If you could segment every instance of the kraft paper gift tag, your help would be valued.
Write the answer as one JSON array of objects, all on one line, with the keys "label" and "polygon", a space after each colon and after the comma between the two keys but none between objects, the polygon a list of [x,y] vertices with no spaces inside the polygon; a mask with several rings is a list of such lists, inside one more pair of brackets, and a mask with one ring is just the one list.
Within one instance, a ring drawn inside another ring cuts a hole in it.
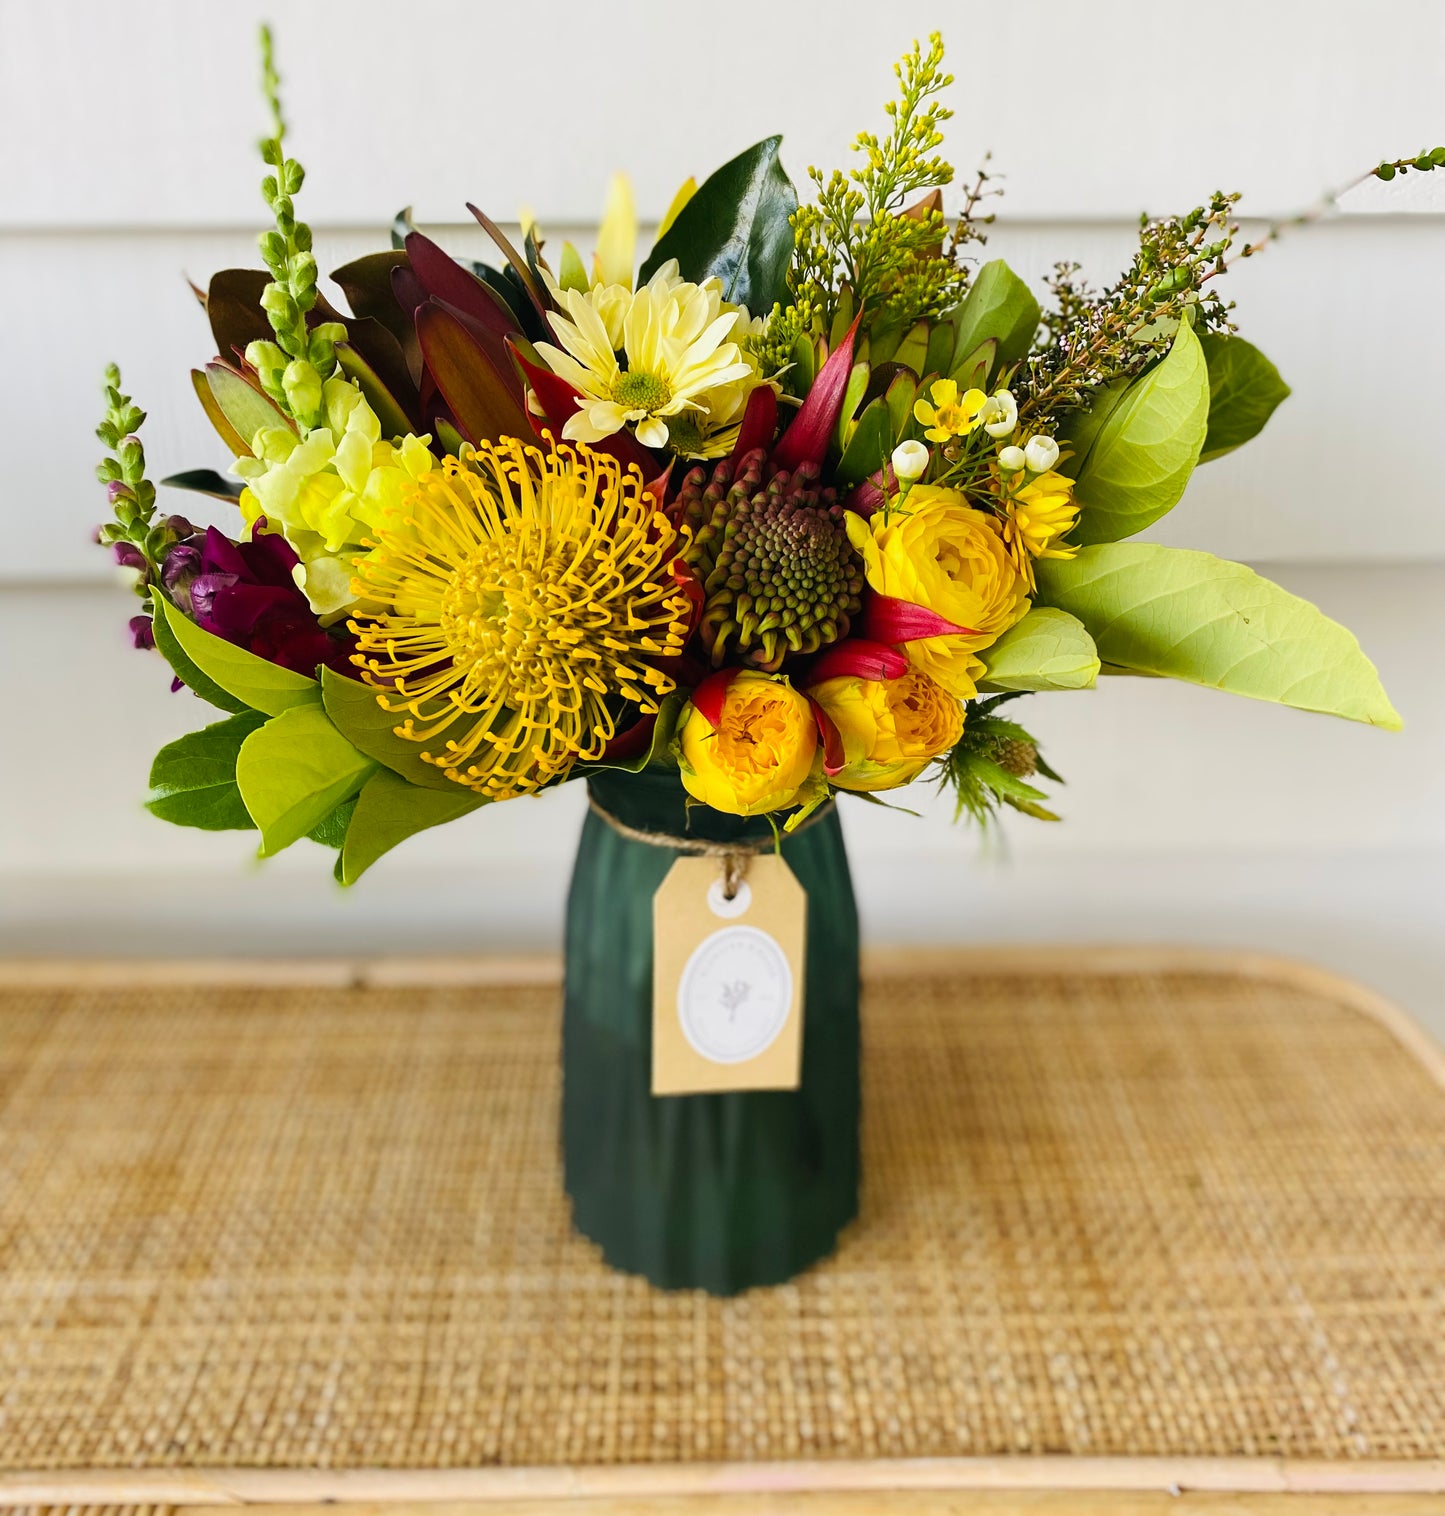
[{"label": "kraft paper gift tag", "polygon": [[654,977],[652,1094],[659,1095],[751,1090],[788,1090],[799,1088],[806,915],[806,894],[782,858],[773,854],[752,855],[732,901],[725,898],[725,871],[718,857],[682,857],[676,861],[654,896]]}]

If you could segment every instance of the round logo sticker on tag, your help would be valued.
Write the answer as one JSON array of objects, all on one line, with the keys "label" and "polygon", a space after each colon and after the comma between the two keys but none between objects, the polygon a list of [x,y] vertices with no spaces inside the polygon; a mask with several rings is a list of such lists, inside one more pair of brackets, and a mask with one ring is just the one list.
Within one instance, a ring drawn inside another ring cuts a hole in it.
[{"label": "round logo sticker on tag", "polygon": [[786,1024],[793,997],[793,974],[786,954],[775,938],[758,928],[740,925],[722,928],[702,941],[689,957],[679,981],[677,1003],[679,1022],[688,1043],[699,1054],[713,1063],[741,1063],[759,1055],[775,1041]]}]

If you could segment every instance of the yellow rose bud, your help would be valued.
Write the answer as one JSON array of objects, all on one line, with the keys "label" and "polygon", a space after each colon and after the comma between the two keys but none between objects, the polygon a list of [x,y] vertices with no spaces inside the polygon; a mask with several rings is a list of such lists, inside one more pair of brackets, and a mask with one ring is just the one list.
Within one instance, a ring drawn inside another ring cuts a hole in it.
[{"label": "yellow rose bud", "polygon": [[818,745],[816,721],[808,700],[784,679],[754,670],[743,670],[733,677],[726,690],[716,728],[690,703],[678,723],[681,777],[688,794],[717,811],[750,817],[794,805],[814,766]]},{"label": "yellow rose bud", "polygon": [[911,782],[934,759],[952,748],[962,735],[964,716],[962,703],[925,674],[912,670],[901,677],[881,681],[846,675],[824,681],[809,691],[838,728],[846,761],[844,769],[830,777],[833,784],[842,789],[870,791],[889,789]]},{"label": "yellow rose bud", "polygon": [[1029,608],[1028,585],[1015,564],[994,517],[970,507],[962,493],[942,486],[916,485],[910,490],[904,508],[876,511],[868,520],[849,512],[846,519],[850,541],[863,559],[867,582],[877,593],[922,606],[968,632],[927,637],[902,644],[912,666],[929,675],[957,698],[972,698],[983,663],[975,656],[1022,618]]}]

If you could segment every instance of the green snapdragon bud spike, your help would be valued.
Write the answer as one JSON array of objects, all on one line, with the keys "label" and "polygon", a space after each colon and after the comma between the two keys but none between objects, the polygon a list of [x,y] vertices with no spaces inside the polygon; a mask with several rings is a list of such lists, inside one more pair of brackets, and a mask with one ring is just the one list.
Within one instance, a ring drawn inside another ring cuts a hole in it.
[{"label": "green snapdragon bud spike", "polygon": [[262,304],[276,337],[276,346],[252,344],[258,351],[254,365],[265,392],[305,430],[320,425],[324,418],[322,384],[336,372],[335,344],[345,338],[345,327],[333,322],[310,328],[308,318],[317,303],[317,271],[311,228],[296,218],[294,197],[304,183],[304,170],[298,161],[284,154],[286,126],[281,105],[270,29],[261,27],[262,86],[272,118],[273,134],[260,143],[261,156],[271,170],[262,181],[262,194],[274,218],[276,227],[261,234],[258,245],[273,282],[263,291]]},{"label": "green snapdragon bud spike", "polygon": [[735,480],[728,462],[720,464],[710,474],[695,467],[682,482],[679,498],[682,519],[695,533],[686,558],[701,579],[706,599],[699,630],[715,666],[731,654],[758,668],[775,672],[789,655],[808,655],[847,635],[852,618],[859,613],[864,579],[861,565],[846,536],[843,510],[833,490],[820,488],[814,466],[773,473],[764,484],[764,453],[759,448],[742,459]]}]

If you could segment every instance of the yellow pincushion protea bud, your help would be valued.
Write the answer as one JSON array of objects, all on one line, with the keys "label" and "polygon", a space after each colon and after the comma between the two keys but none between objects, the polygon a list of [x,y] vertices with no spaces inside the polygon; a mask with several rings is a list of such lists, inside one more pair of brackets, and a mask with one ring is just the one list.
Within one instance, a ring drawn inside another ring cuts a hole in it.
[{"label": "yellow pincushion protea bud", "polygon": [[829,777],[834,785],[844,790],[873,791],[894,788],[911,782],[935,759],[956,745],[963,731],[964,714],[962,702],[920,671],[912,670],[895,679],[875,679],[846,675],[824,680],[810,689],[810,693],[837,727],[845,758],[844,767]]},{"label": "yellow pincushion protea bud", "polygon": [[420,757],[456,782],[495,800],[531,792],[565,776],[576,761],[598,759],[618,729],[618,714],[627,702],[650,714],[674,683],[653,661],[680,652],[686,633],[690,603],[669,572],[679,546],[671,525],[655,508],[635,470],[627,474],[609,457],[549,442],[540,449],[506,438],[478,448],[471,467],[453,459],[418,480],[357,565],[356,660],[382,707],[403,717],[395,734],[422,747]]}]

